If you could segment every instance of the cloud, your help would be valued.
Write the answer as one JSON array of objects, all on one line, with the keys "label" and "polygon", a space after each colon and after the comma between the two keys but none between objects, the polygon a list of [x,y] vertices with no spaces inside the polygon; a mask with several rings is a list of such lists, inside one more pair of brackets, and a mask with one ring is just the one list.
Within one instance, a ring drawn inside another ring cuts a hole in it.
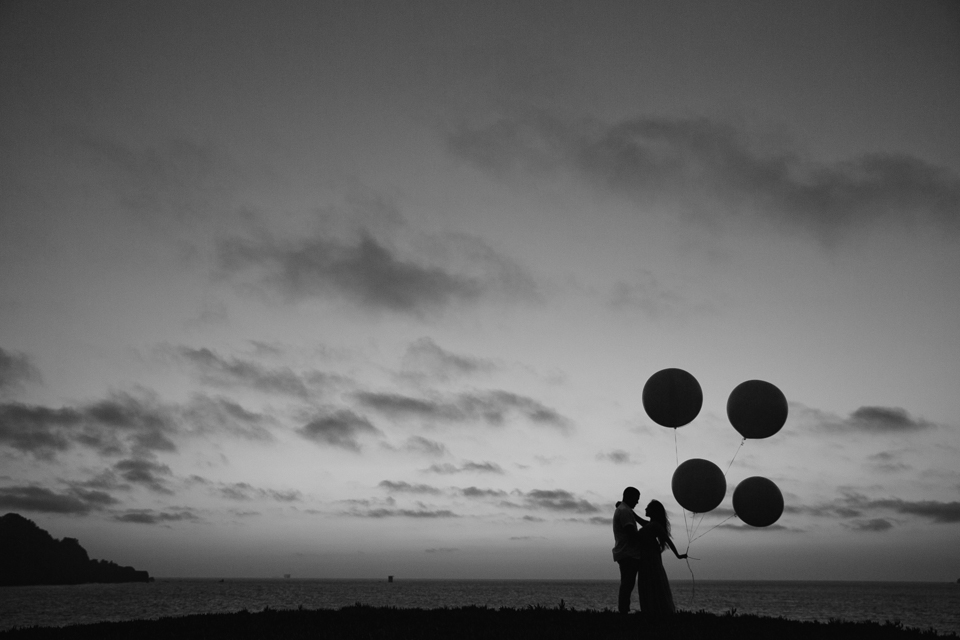
[{"label": "cloud", "polygon": [[445,445],[439,442],[419,436],[411,436],[405,443],[403,448],[408,451],[425,454],[430,456],[441,457],[449,453]]},{"label": "cloud", "polygon": [[136,394],[114,392],[103,400],[59,408],[19,403],[0,403],[0,444],[47,460],[74,447],[88,448],[108,456],[132,456],[146,458],[155,453],[177,451],[176,439],[212,433],[225,433],[252,440],[269,441],[272,437],[265,427],[274,421],[266,416],[248,411],[238,404],[229,400],[196,394],[184,405],[164,403],[149,391],[139,390]]},{"label": "cloud", "polygon": [[827,163],[803,159],[799,153],[758,150],[745,133],[735,127],[706,119],[636,118],[612,124],[589,120],[569,121],[541,112],[472,127],[465,124],[447,135],[449,150],[500,179],[519,172],[527,175],[552,174],[565,170],[644,204],[669,204],[682,206],[686,214],[714,221],[720,216],[735,216],[747,213],[807,229],[825,241],[833,240],[846,229],[887,219],[927,222],[955,232],[960,221],[960,178],[952,171],[904,154],[866,154],[840,162]]},{"label": "cloud", "polygon": [[355,510],[347,513],[346,515],[378,519],[382,518],[403,517],[419,519],[435,519],[456,518],[461,517],[449,510],[413,509],[400,509],[374,508],[367,510]]},{"label": "cloud", "polygon": [[743,524],[722,524],[717,526],[718,529],[722,529],[743,532],[759,532],[782,531],[788,530],[788,528],[780,524],[774,524],[763,527],[755,527],[751,525]]},{"label": "cloud", "polygon": [[318,415],[297,431],[302,436],[317,443],[329,445],[356,452],[360,452],[359,436],[377,436],[382,435],[381,431],[375,427],[365,418],[347,410],[340,410],[324,415]]},{"label": "cloud", "polygon": [[150,509],[135,509],[116,514],[113,518],[115,521],[140,524],[165,524],[170,522],[189,521],[196,521],[200,520],[199,516],[188,510],[172,511],[167,512]]},{"label": "cloud", "polygon": [[126,459],[116,463],[113,468],[123,479],[132,484],[144,486],[153,492],[172,495],[173,491],[168,488],[164,476],[171,476],[172,472],[167,465],[144,459]]},{"label": "cloud", "polygon": [[41,381],[40,373],[27,354],[6,350],[0,347],[0,395],[18,391],[25,383]]},{"label": "cloud", "polygon": [[872,432],[912,432],[932,428],[934,424],[921,419],[912,418],[905,409],[898,408],[863,406],[852,412],[846,422],[849,427]]},{"label": "cloud", "polygon": [[440,548],[431,548],[423,550],[426,553],[451,553],[458,552],[461,550],[457,548],[447,547],[442,547]]},{"label": "cloud", "polygon": [[868,462],[872,468],[884,472],[893,473],[911,469],[911,466],[901,461],[899,456],[891,452],[881,452],[868,457]]},{"label": "cloud", "polygon": [[491,285],[479,279],[451,273],[441,267],[424,265],[402,259],[370,235],[364,232],[355,244],[342,243],[336,240],[321,237],[309,238],[293,244],[283,245],[264,239],[254,242],[235,240],[222,243],[220,249],[221,266],[227,273],[237,273],[251,269],[261,273],[261,281],[277,288],[293,300],[322,297],[332,294],[340,295],[366,308],[419,315],[425,311],[439,309],[455,302],[477,300]]},{"label": "cloud", "polygon": [[105,177],[104,183],[124,209],[142,216],[168,215],[180,220],[188,216],[203,215],[209,207],[209,194],[211,186],[217,183],[213,178],[221,161],[213,149],[182,138],[171,138],[157,145],[137,148],[81,128],[70,125],[59,127],[59,132],[70,146],[71,162],[93,166]]},{"label": "cloud", "polygon": [[76,488],[72,488],[64,493],[57,493],[49,489],[34,485],[22,485],[16,486],[0,487],[0,509],[8,509],[20,511],[85,515],[92,511],[99,510],[117,503],[116,499],[101,491],[89,491]]},{"label": "cloud", "polygon": [[630,282],[618,281],[613,285],[606,302],[611,309],[618,311],[636,310],[655,321],[669,317],[677,317],[695,313],[710,313],[715,310],[710,303],[692,300],[675,289],[663,283],[649,271],[644,270]]},{"label": "cloud", "polygon": [[889,530],[894,526],[889,520],[882,518],[876,518],[868,520],[856,520],[844,525],[851,529],[858,532],[881,532]]},{"label": "cloud", "polygon": [[114,393],[107,399],[76,407],[53,408],[17,403],[0,404],[0,444],[43,458],[49,458],[74,446],[85,446],[106,455],[122,455],[131,452],[141,455],[158,451],[175,451],[176,447],[171,438],[178,432],[177,416],[173,408],[161,404],[150,394],[133,395],[125,393]]},{"label": "cloud", "polygon": [[237,483],[223,483],[218,486],[217,493],[222,497],[230,500],[243,501],[247,501],[255,499],[267,499],[279,502],[296,502],[302,500],[302,493],[296,490],[280,491],[255,487],[245,482]]},{"label": "cloud", "polygon": [[180,347],[175,351],[179,357],[188,362],[199,371],[202,382],[226,387],[239,386],[251,388],[265,393],[287,395],[303,399],[310,399],[318,393],[316,384],[334,378],[314,371],[308,375],[299,375],[287,367],[271,369],[257,362],[236,358],[224,358],[208,348],[195,349],[187,347]]},{"label": "cloud", "polygon": [[461,489],[458,491],[464,497],[481,499],[485,498],[504,497],[508,495],[506,491],[491,489],[481,489],[473,486]]},{"label": "cloud", "polygon": [[404,481],[396,482],[384,480],[377,485],[393,493],[402,493],[425,494],[437,495],[443,493],[438,488],[423,484],[419,484],[413,485]]},{"label": "cloud", "polygon": [[195,394],[182,411],[183,421],[194,428],[198,434],[217,433],[227,433],[250,440],[267,442],[275,439],[265,426],[274,422],[269,416],[247,410],[237,403],[225,398]]},{"label": "cloud", "polygon": [[498,367],[490,360],[453,353],[438,346],[434,341],[427,337],[423,337],[410,344],[402,359],[401,366],[403,376],[417,380],[427,379],[437,381],[444,381],[456,378],[491,372]]},{"label": "cloud", "polygon": [[395,419],[413,418],[450,423],[470,421],[481,421],[493,426],[502,426],[511,415],[518,414],[535,424],[554,428],[565,433],[571,429],[571,422],[556,411],[531,398],[500,390],[464,393],[447,398],[427,399],[392,393],[358,392],[355,396],[360,404]]},{"label": "cloud", "polygon": [[616,450],[606,453],[599,453],[595,456],[597,460],[608,460],[616,464],[630,464],[631,462],[629,453],[622,450]]},{"label": "cloud", "polygon": [[493,462],[472,462],[468,461],[458,466],[450,463],[436,464],[432,465],[425,470],[425,472],[449,475],[466,472],[505,474],[501,466]]},{"label": "cloud", "polygon": [[878,435],[903,433],[907,434],[936,429],[938,424],[911,415],[905,409],[897,407],[867,406],[860,407],[845,417],[840,416],[808,407],[791,401],[790,405],[791,415],[809,424],[814,428],[823,431],[839,433],[848,433],[854,431]]},{"label": "cloud", "polygon": [[571,512],[581,514],[589,514],[601,512],[600,508],[586,500],[578,498],[566,490],[554,489],[556,490],[532,490],[522,495],[525,508],[558,512]]},{"label": "cloud", "polygon": [[870,498],[859,493],[847,492],[834,501],[818,505],[785,507],[785,511],[807,514],[824,517],[836,517],[848,519],[869,519],[870,515],[885,512],[891,512],[901,515],[917,516],[936,524],[951,524],[960,522],[960,502],[956,501],[946,502],[930,500],[909,501],[898,498]]}]

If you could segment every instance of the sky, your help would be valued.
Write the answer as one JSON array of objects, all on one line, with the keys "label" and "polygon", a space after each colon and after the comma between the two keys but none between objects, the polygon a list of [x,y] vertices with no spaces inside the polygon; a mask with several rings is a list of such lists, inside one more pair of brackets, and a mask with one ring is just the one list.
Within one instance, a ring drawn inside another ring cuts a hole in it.
[{"label": "sky", "polygon": [[[960,575],[960,116],[960,4],[934,1],[678,2],[124,2],[8,2],[0,5],[0,480],[0,512],[27,516],[56,537],[77,537],[90,554],[165,577],[617,579],[610,517],[626,485],[665,503],[677,545],[696,559],[663,558],[670,578],[955,581]],[[640,402],[646,380],[665,367],[685,369],[703,388],[703,407],[693,422],[676,430],[654,424]],[[747,379],[779,387],[790,404],[786,425],[770,438],[743,440],[727,420],[726,398]],[[726,498],[702,517],[682,510],[671,493],[677,463],[693,458],[709,460],[726,472]],[[732,490],[752,475],[771,479],[784,494],[785,512],[772,527],[750,528],[733,513]]]}]

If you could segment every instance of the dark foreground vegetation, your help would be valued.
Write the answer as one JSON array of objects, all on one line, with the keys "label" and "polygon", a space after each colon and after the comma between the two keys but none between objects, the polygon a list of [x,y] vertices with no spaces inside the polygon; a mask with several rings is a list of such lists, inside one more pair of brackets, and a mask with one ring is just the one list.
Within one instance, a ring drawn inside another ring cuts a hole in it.
[{"label": "dark foreground vegetation", "polygon": [[37,627],[0,632],[0,639],[134,638],[141,640],[157,638],[238,640],[247,638],[318,639],[534,639],[671,639],[801,640],[826,639],[903,640],[915,638],[958,638],[956,634],[940,635],[933,631],[905,628],[896,623],[850,622],[835,621],[809,622],[746,615],[681,612],[667,619],[650,620],[637,613],[624,616],[610,611],[574,610],[563,608],[530,607],[523,609],[472,607],[425,610],[419,609],[378,608],[358,605],[337,610],[270,610],[253,613],[211,614],[52,628]]},{"label": "dark foreground vegetation", "polygon": [[118,565],[112,561],[90,559],[87,552],[75,538],[56,539],[32,521],[14,512],[0,517],[0,586],[99,583],[148,582],[150,578],[148,572],[136,570],[132,567]]}]

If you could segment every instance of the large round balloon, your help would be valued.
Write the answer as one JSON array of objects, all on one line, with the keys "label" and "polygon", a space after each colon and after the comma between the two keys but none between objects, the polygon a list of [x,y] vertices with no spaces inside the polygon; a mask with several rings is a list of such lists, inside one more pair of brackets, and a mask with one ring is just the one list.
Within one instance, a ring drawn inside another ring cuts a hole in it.
[{"label": "large round balloon", "polygon": [[723,473],[713,462],[694,458],[681,463],[676,469],[672,478],[672,488],[673,494],[678,503],[686,509],[695,513],[706,513],[717,507],[724,498],[726,491],[726,481]]},{"label": "large round balloon", "polygon": [[727,404],[727,416],[732,425],[744,438],[759,439],[770,437],[779,431],[786,422],[788,411],[787,401],[783,393],[773,384],[760,380],[749,380],[738,385],[730,394]]},{"label": "large round balloon", "polygon": [[671,428],[677,428],[693,421],[699,413],[702,406],[703,397],[700,385],[694,376],[683,370],[674,368],[668,368],[657,372],[650,377],[644,386],[642,394],[642,402],[647,415],[659,425]]},{"label": "large round balloon", "polygon": [[780,517],[784,509],[784,500],[781,492],[775,483],[765,477],[755,476],[741,481],[734,491],[732,500],[735,513],[744,523],[756,527],[766,527],[776,522]]}]

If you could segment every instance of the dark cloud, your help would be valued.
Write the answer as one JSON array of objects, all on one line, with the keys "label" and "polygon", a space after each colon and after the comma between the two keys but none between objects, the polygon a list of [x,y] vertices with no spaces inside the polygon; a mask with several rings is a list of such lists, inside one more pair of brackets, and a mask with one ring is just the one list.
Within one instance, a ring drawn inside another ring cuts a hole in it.
[{"label": "dark cloud", "polygon": [[596,459],[601,460],[608,460],[616,464],[630,464],[631,462],[629,453],[622,450],[614,450],[606,453],[599,453],[596,455]]},{"label": "dark cloud", "polygon": [[826,241],[848,228],[890,218],[910,223],[922,219],[954,232],[960,221],[960,178],[954,172],[903,154],[867,154],[836,163],[809,162],[793,152],[771,152],[758,149],[742,130],[706,119],[637,118],[610,125],[594,121],[566,121],[542,112],[519,118],[505,119],[480,127],[464,126],[448,135],[449,149],[486,171],[502,178],[518,172],[528,175],[567,170],[646,204],[670,204],[682,206],[687,214],[712,217],[747,213],[807,228]]},{"label": "dark cloud", "polygon": [[416,379],[423,379],[444,381],[456,378],[494,371],[497,367],[492,361],[485,359],[452,353],[440,347],[430,338],[423,337],[409,345],[401,364],[404,376]]},{"label": "dark cloud", "polygon": [[397,509],[376,508],[367,510],[355,510],[346,514],[358,517],[376,518],[377,519],[382,518],[403,517],[419,519],[431,519],[454,518],[461,517],[451,511],[447,510],[413,509]]},{"label": "dark cloud", "polygon": [[341,410],[324,415],[318,415],[297,431],[300,435],[315,442],[345,449],[356,452],[360,451],[359,437],[383,435],[382,433],[365,418],[347,410]]},{"label": "dark cloud", "polygon": [[397,482],[384,480],[377,485],[390,492],[401,493],[427,494],[436,495],[443,493],[438,488],[423,484],[418,484],[414,485],[403,481]]},{"label": "dark cloud", "polygon": [[368,308],[420,315],[425,311],[437,309],[458,301],[471,301],[481,296],[491,285],[481,279],[455,274],[436,266],[424,265],[402,259],[367,233],[363,233],[355,244],[347,244],[331,239],[318,237],[283,246],[265,239],[249,242],[238,240],[223,243],[220,249],[221,267],[232,274],[254,268],[261,273],[264,282],[276,286],[293,300],[338,294]]},{"label": "dark cloud", "polygon": [[900,456],[891,452],[882,452],[872,455],[867,458],[869,465],[874,469],[885,472],[892,473],[908,470],[912,467],[901,461]]},{"label": "dark cloud", "polygon": [[960,522],[960,501],[945,502],[930,500],[909,501],[898,498],[884,498],[880,499],[870,498],[861,494],[848,492],[832,502],[807,506],[802,505],[785,507],[785,511],[808,514],[816,516],[869,521],[872,515],[887,512],[905,516],[916,516],[936,524],[951,524]]},{"label": "dark cloud", "polygon": [[419,436],[411,436],[404,444],[404,450],[425,454],[430,456],[441,457],[449,453],[445,445],[439,442]]},{"label": "dark cloud", "polygon": [[676,317],[694,313],[701,314],[714,312],[714,308],[710,303],[693,300],[661,281],[649,271],[644,270],[635,278],[629,281],[617,281],[612,287],[607,300],[608,306],[614,310],[620,311],[635,310],[654,320],[658,320],[668,317]]},{"label": "dark cloud", "polygon": [[58,127],[58,132],[69,145],[68,156],[72,162],[95,167],[105,177],[99,187],[105,187],[124,209],[140,216],[154,218],[161,215],[184,221],[189,215],[195,218],[208,212],[210,206],[209,195],[211,187],[219,183],[212,180],[221,161],[214,149],[183,138],[171,138],[154,145],[134,147],[84,128],[67,125]]},{"label": "dark cloud", "polygon": [[862,532],[881,532],[889,530],[894,526],[889,520],[882,518],[875,518],[868,520],[856,520],[846,524],[847,527],[855,531]]},{"label": "dark cloud", "polygon": [[472,498],[478,498],[482,499],[485,498],[504,497],[508,495],[505,491],[501,490],[487,489],[481,489],[473,486],[461,489],[458,491],[463,497]]},{"label": "dark cloud", "polygon": [[260,441],[273,441],[273,437],[266,427],[274,422],[270,417],[247,410],[237,403],[223,397],[212,397],[196,394],[183,409],[182,414],[184,422],[191,426],[199,433],[229,433],[246,439]]},{"label": "dark cloud", "polygon": [[464,393],[445,399],[426,399],[391,393],[360,392],[355,395],[360,404],[396,419],[413,418],[451,423],[469,421],[481,421],[493,426],[502,426],[511,415],[518,414],[535,424],[551,427],[563,432],[570,431],[571,422],[556,411],[531,398],[500,390],[482,392]]},{"label": "dark cloud", "polygon": [[39,382],[41,378],[39,371],[27,355],[19,352],[9,351],[0,347],[0,396],[19,390],[27,382]]},{"label": "dark cloud", "polygon": [[279,502],[296,502],[302,500],[302,493],[296,490],[280,491],[255,487],[245,482],[238,483],[224,483],[219,485],[216,492],[222,497],[227,499],[241,501],[247,501],[255,499],[267,499]]},{"label": "dark cloud", "polygon": [[600,508],[586,500],[577,497],[565,490],[556,489],[554,490],[532,490],[522,495],[525,508],[562,512],[571,512],[581,514],[589,514],[601,512]]},{"label": "dark cloud", "polygon": [[7,509],[18,511],[71,514],[84,515],[92,511],[96,511],[117,503],[109,494],[101,491],[90,491],[77,488],[73,488],[63,493],[58,493],[46,488],[34,485],[21,485],[17,486],[0,487],[0,509]]},{"label": "dark cloud", "polygon": [[717,525],[717,529],[723,529],[741,532],[759,532],[782,531],[788,530],[788,528],[779,524],[774,524],[763,527],[755,527],[751,525],[743,524],[722,524]]},{"label": "dark cloud", "polygon": [[116,463],[113,468],[123,479],[132,484],[143,486],[154,492],[163,494],[172,495],[173,491],[168,488],[166,478],[173,475],[171,469],[166,465],[145,459],[126,459]]},{"label": "dark cloud", "polygon": [[914,515],[929,520],[934,523],[960,523],[960,501],[944,502],[928,500],[918,501],[907,501],[899,499],[869,500],[865,505],[874,508],[887,509],[903,515]]},{"label": "dark cloud", "polygon": [[391,417],[400,418],[406,418],[411,417],[432,420],[461,421],[467,418],[456,405],[437,401],[421,399],[399,394],[368,392],[358,392],[355,396],[362,405],[380,412]]},{"label": "dark cloud", "polygon": [[171,522],[188,521],[196,521],[200,520],[199,516],[188,510],[172,511],[158,511],[150,509],[138,509],[136,510],[130,510],[114,515],[113,520],[121,522],[155,525],[153,524],[166,524]]},{"label": "dark cloud", "polygon": [[851,413],[845,424],[850,427],[873,432],[912,432],[932,428],[934,424],[921,419],[911,417],[906,410],[899,408],[868,406],[863,406]]},{"label": "dark cloud", "polygon": [[905,409],[897,407],[863,406],[843,417],[804,406],[798,403],[791,403],[791,414],[802,420],[818,430],[837,433],[859,432],[874,435],[899,434],[908,434],[937,429],[937,424],[909,414]]},{"label": "dark cloud", "polygon": [[161,404],[148,394],[134,395],[116,392],[107,399],[90,404],[56,409],[42,406],[17,403],[0,404],[0,444],[47,459],[74,446],[85,446],[106,455],[122,455],[127,452],[140,453],[176,451],[176,447],[171,438],[179,431],[175,409]]},{"label": "dark cloud", "polygon": [[431,548],[423,550],[426,553],[449,553],[460,552],[460,548],[442,547],[440,548]]},{"label": "dark cloud", "polygon": [[484,462],[480,463],[468,461],[460,465],[455,465],[450,463],[436,464],[432,465],[424,471],[428,472],[442,474],[453,474],[465,472],[504,474],[502,467],[496,463],[490,462]]},{"label": "dark cloud", "polygon": [[222,386],[243,386],[267,393],[287,395],[309,400],[318,394],[317,388],[309,383],[323,382],[328,378],[319,372],[301,375],[288,368],[269,368],[257,362],[238,358],[225,358],[207,348],[194,349],[187,347],[181,347],[176,350],[178,356],[192,365],[197,369],[202,380],[207,383]]}]

